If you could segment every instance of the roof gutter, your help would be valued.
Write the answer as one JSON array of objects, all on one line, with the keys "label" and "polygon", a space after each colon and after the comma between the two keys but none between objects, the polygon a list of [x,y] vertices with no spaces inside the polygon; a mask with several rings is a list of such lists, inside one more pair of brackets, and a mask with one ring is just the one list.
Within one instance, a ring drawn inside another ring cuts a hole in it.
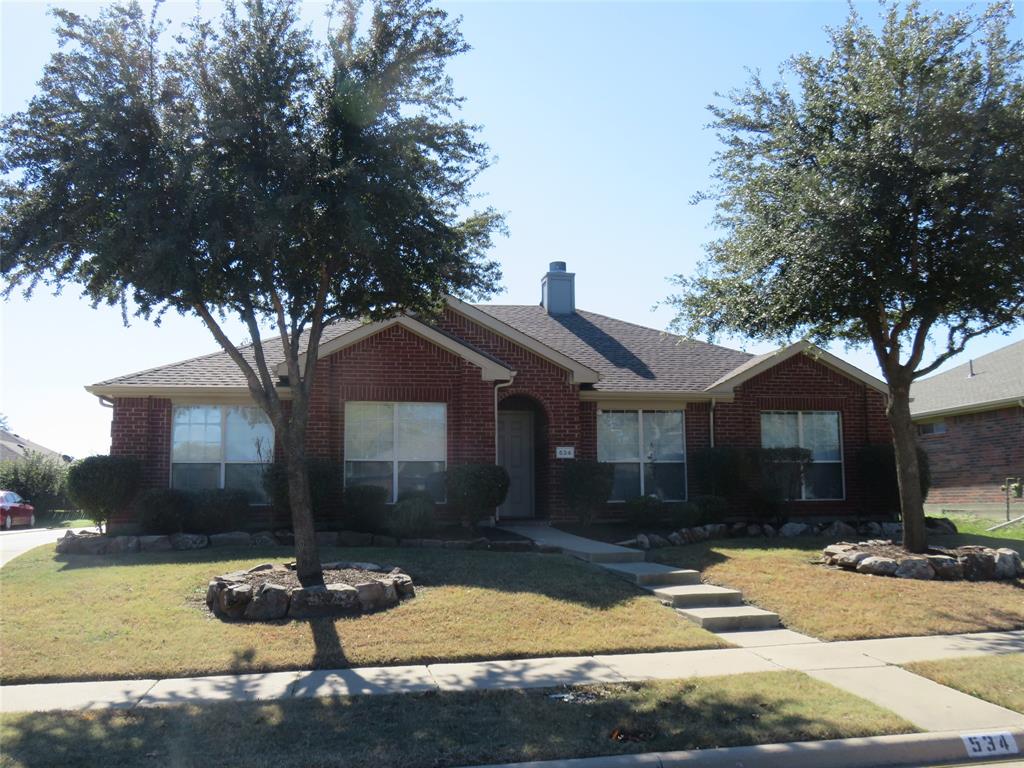
[{"label": "roof gutter", "polygon": [[1003,399],[944,408],[935,409],[928,411],[912,412],[911,416],[914,421],[948,415],[956,415],[997,410],[1002,408],[1018,406],[1024,408],[1024,397],[1017,396]]}]

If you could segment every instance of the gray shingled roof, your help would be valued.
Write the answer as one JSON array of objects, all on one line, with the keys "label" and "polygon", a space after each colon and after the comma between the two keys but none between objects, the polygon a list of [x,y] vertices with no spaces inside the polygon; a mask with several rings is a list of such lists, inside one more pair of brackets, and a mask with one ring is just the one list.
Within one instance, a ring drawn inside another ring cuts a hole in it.
[{"label": "gray shingled roof", "polygon": [[[600,374],[601,380],[593,387],[600,391],[645,392],[700,392],[753,357],[746,353],[693,340],[586,311],[563,317],[551,317],[540,305],[474,305],[478,309]],[[227,354],[223,351],[98,382],[97,386],[161,386],[245,387],[244,377]],[[358,321],[342,321],[325,328],[323,342],[328,341],[361,326]],[[280,346],[274,338],[265,342],[264,349],[271,367],[283,360]],[[242,349],[248,359],[252,360],[252,346]],[[508,364],[487,354],[503,365]]]},{"label": "gray shingled roof", "polygon": [[970,361],[950,370],[915,382],[911,390],[911,412],[915,416],[959,410],[983,409],[990,405],[1024,398],[1024,339],[973,360],[974,377],[969,375],[971,365]]},{"label": "gray shingled roof", "polygon": [[70,458],[56,451],[36,443],[8,430],[0,429],[0,462],[22,460],[31,452],[40,453],[48,457],[68,462]]},{"label": "gray shingled roof", "polygon": [[593,388],[600,391],[673,392],[701,392],[714,382],[752,357],[746,353],[705,343],[582,310],[567,316],[552,316],[540,305],[474,305],[480,310],[599,373],[601,378]]}]

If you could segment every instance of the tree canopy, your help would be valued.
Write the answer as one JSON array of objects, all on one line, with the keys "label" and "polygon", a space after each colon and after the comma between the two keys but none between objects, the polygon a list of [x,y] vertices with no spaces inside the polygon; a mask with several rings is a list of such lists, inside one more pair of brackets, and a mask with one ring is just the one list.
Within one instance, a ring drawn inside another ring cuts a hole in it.
[{"label": "tree canopy", "polygon": [[[678,312],[674,326],[692,334],[734,333],[766,340],[804,339],[872,345],[900,414],[889,413],[897,437],[910,428],[907,396],[912,380],[936,369],[974,337],[1018,324],[1024,319],[1024,90],[1021,41],[1009,35],[1013,14],[1009,3],[996,3],[981,13],[927,13],[916,3],[884,6],[878,32],[853,11],[843,26],[829,31],[830,51],[823,56],[795,55],[782,66],[779,80],[770,84],[755,73],[748,84],[710,108],[722,147],[713,161],[713,187],[701,196],[716,203],[714,223],[721,236],[711,242],[697,276],[675,276],[680,292],[669,299]],[[905,515],[920,516],[920,501],[903,497]],[[897,447],[905,475],[916,462]],[[939,339],[939,352],[928,359],[928,339]]]}]

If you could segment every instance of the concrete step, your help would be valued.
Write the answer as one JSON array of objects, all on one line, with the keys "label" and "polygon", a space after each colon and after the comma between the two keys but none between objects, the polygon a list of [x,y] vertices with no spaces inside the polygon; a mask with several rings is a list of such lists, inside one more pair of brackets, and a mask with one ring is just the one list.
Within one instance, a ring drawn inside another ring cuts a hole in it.
[{"label": "concrete step", "polygon": [[691,608],[685,608],[677,609],[680,614],[705,629],[714,632],[724,632],[746,630],[776,628],[781,625],[778,614],[747,605],[738,606]]},{"label": "concrete step", "polygon": [[563,553],[582,560],[596,564],[641,562],[645,561],[645,552],[638,550],[631,550],[624,548],[612,551],[588,551],[563,547]]},{"label": "concrete step", "polygon": [[675,608],[695,608],[721,606],[742,606],[742,593],[738,590],[703,584],[683,585],[657,587],[649,587],[655,596],[669,603]]},{"label": "concrete step", "polygon": [[625,579],[639,586],[651,587],[656,586],[685,585],[700,584],[700,573],[695,570],[676,569],[671,567],[655,563],[641,562],[634,563],[599,563],[599,565],[612,573]]}]

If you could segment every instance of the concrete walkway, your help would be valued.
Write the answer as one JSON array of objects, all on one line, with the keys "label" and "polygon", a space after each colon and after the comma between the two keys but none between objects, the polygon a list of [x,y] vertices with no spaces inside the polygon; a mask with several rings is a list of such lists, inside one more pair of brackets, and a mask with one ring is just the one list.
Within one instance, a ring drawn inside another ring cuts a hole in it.
[{"label": "concrete walkway", "polygon": [[[71,529],[65,528],[48,529],[44,528],[30,528],[28,529],[14,529],[7,531],[0,531],[0,567],[1,567],[20,555],[32,549],[46,544],[55,542],[64,536]],[[79,528],[73,529],[76,533],[90,529]]]},{"label": "concrete walkway", "polygon": [[510,524],[501,523],[498,527],[528,538],[541,545],[556,547],[566,554],[588,562],[599,563],[609,563],[641,562],[645,560],[643,551],[598,541],[568,533],[546,525],[532,523]]},{"label": "concrete walkway", "polygon": [[0,711],[78,710],[111,707],[124,708],[210,701],[245,701],[337,696],[391,694],[430,691],[459,691],[532,688],[663,679],[693,678],[764,671],[799,670],[875,702],[908,719],[923,730],[950,730],[966,728],[1024,727],[1024,716],[979,700],[890,666],[895,663],[994,654],[1024,652],[1024,631],[931,637],[784,645],[692,651],[529,659],[216,676],[174,679],[42,684],[0,687]]}]

